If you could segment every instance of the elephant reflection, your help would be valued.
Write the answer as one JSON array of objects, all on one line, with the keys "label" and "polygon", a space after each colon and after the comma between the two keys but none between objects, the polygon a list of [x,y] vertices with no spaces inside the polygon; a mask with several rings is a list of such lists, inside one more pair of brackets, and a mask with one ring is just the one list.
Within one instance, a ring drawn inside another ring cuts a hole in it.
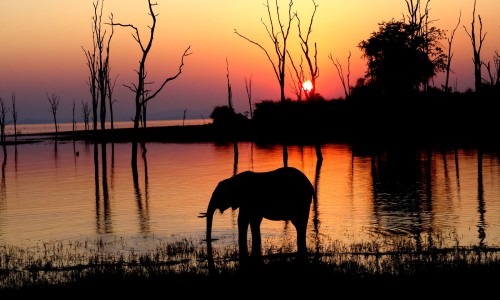
[{"label": "elephant reflection", "polygon": [[306,232],[311,203],[315,193],[313,186],[307,177],[300,170],[290,167],[283,167],[272,171],[264,172],[246,171],[220,182],[215,189],[210,200],[206,213],[201,213],[200,218],[207,217],[206,230],[206,236],[208,253],[211,254],[211,235],[213,216],[217,209],[222,213],[230,207],[234,210],[239,208],[238,219],[238,235],[240,258],[248,256],[247,234],[249,224],[251,229],[252,239],[252,255],[257,256],[261,254],[261,243],[260,226],[263,218],[276,221],[290,221],[295,226],[297,237],[297,248],[299,254],[307,254],[306,241]]}]

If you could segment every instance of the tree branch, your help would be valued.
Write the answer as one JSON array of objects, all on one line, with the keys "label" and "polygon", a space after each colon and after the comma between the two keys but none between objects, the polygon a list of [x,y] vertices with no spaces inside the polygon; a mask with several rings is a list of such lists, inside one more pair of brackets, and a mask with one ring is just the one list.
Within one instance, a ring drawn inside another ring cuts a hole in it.
[{"label": "tree branch", "polygon": [[182,72],[182,69],[184,65],[184,58],[192,54],[192,53],[188,51],[190,50],[191,46],[188,46],[185,50],[181,58],[181,61],[179,66],[178,71],[175,75],[165,79],[161,86],[150,96],[146,97],[143,101],[144,103],[150,100],[156,96],[164,87],[168,82],[173,80],[177,78]]}]

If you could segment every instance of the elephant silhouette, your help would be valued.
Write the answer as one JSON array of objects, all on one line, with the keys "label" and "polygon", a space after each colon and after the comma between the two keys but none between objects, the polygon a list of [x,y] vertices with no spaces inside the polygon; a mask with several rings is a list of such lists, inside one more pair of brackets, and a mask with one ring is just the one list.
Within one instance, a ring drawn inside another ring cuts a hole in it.
[{"label": "elephant silhouette", "polygon": [[206,213],[201,213],[199,218],[207,218],[206,225],[206,231],[207,251],[210,259],[212,251],[211,244],[211,233],[214,213],[217,209],[222,213],[230,207],[234,210],[239,208],[237,224],[238,224],[238,237],[240,258],[248,257],[247,232],[250,225],[252,237],[252,256],[261,256],[261,241],[260,226],[263,218],[276,221],[291,221],[296,230],[297,238],[297,251],[299,255],[307,255],[306,238],[306,233],[311,204],[315,194],[314,187],[304,173],[294,167],[283,167],[272,171],[262,172],[245,171],[227,179],[220,181],[213,192]]}]

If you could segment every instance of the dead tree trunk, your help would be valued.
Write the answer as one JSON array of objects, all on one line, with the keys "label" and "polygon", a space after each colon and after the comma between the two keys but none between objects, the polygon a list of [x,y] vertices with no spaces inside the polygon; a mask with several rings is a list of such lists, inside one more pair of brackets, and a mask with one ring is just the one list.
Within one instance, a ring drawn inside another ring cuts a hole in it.
[{"label": "dead tree trunk", "polygon": [[252,79],[250,75],[250,77],[247,81],[247,78],[245,78],[245,86],[248,100],[249,106],[249,110],[250,118],[253,119],[253,114],[252,95]]},{"label": "dead tree trunk", "polygon": [[52,113],[54,123],[56,136],[57,136],[58,132],[57,116],[57,112],[59,104],[59,96],[57,96],[54,92],[50,97],[47,92],[46,94],[50,105],[49,111]]},{"label": "dead tree trunk", "polygon": [[6,139],[5,128],[8,122],[6,120],[6,116],[9,109],[7,108],[3,98],[0,97],[0,142],[2,146],[3,150],[3,162],[2,166],[5,166],[7,160]]},{"label": "dead tree trunk", "polygon": [[453,30],[449,39],[448,40],[448,57],[446,69],[446,77],[444,89],[445,93],[450,91],[449,84],[449,77],[451,69],[451,64],[453,56],[452,50],[452,45],[455,33],[461,21],[461,11],[460,13],[457,24]]},{"label": "dead tree trunk", "polygon": [[177,78],[182,73],[182,69],[184,65],[184,58],[190,54],[190,46],[188,46],[181,57],[181,61],[177,73],[174,75],[165,79],[157,89],[149,95],[146,95],[145,85],[146,73],[145,67],[148,55],[152,47],[154,38],[155,28],[156,30],[157,15],[152,8],[158,4],[148,1],[149,14],[152,20],[152,23],[149,27],[149,38],[146,43],[143,43],[137,27],[131,24],[116,23],[111,19],[111,25],[131,28],[133,31],[133,37],[138,44],[142,52],[142,56],[139,62],[139,67],[137,71],[137,83],[130,85],[124,85],[135,93],[135,115],[133,119],[135,132],[132,150],[132,164],[136,166],[137,162],[137,152],[138,132],[141,115],[144,104],[158,95],[167,83]]},{"label": "dead tree trunk", "polygon": [[[90,75],[88,85],[89,83],[92,100],[93,122],[93,130],[97,131],[98,117],[98,110],[101,125],[101,129],[105,129],[107,93],[108,93],[109,77],[110,70],[109,61],[110,46],[113,34],[113,26],[111,29],[111,33],[107,40],[107,45],[105,41],[107,33],[102,27],[102,17],[104,4],[104,0],[101,2],[98,0],[93,4],[94,10],[94,14],[92,18],[92,34],[93,38],[91,50],[86,50],[82,47],[85,54]],[[110,19],[111,24],[113,19],[111,14]]]},{"label": "dead tree trunk", "polygon": [[[228,105],[230,112],[230,118],[229,129],[231,137],[233,140],[234,157],[235,165],[236,167],[237,163],[239,154],[238,148],[237,137],[237,124],[235,124],[236,119],[235,116],[235,112],[233,107],[232,96],[232,89],[230,81],[229,72],[229,66],[227,58],[226,57],[227,73],[227,79],[228,101]],[[232,174],[236,176],[236,173]]]},{"label": "dead tree trunk", "polygon": [[280,86],[280,98],[283,103],[286,100],[284,91],[285,87],[285,74],[286,66],[287,42],[292,22],[296,15],[292,13],[293,0],[289,2],[288,13],[288,17],[286,27],[281,20],[279,8],[277,0],[275,4],[276,8],[276,12],[277,26],[275,27],[270,5],[269,4],[269,0],[267,0],[265,5],[267,9],[269,21],[269,26],[262,21],[270,38],[273,43],[277,59],[274,62],[269,53],[261,44],[254,41],[241,34],[235,29],[234,32],[239,36],[260,48],[264,51],[273,68],[275,74]]},{"label": "dead tree trunk", "polygon": [[344,74],[342,66],[337,58],[334,59],[331,53],[328,56],[334,65],[337,71],[338,76],[341,81],[344,91],[346,100],[351,96],[350,75],[350,63],[351,53],[349,50],[349,53],[347,63],[347,73],[345,76]]},{"label": "dead tree trunk", "polygon": [[14,129],[14,138],[17,143],[17,125],[18,113],[16,107],[16,97],[14,93],[12,95],[12,117]]},{"label": "dead tree trunk", "polygon": [[317,53],[318,55],[317,47],[317,43],[314,43],[314,62],[313,62],[310,54],[309,41],[310,34],[312,33],[312,29],[314,18],[318,5],[313,0],[314,10],[311,17],[307,33],[304,38],[302,33],[299,15],[297,13],[296,15],[298,22],[298,26],[299,38],[301,42],[300,44],[301,48],[306,60],[309,69],[309,73],[311,77],[310,79],[312,84],[312,89],[308,92],[306,94],[307,99],[315,96],[316,92],[316,80],[319,76],[319,70],[317,62]]},{"label": "dead tree trunk", "polygon": [[[275,28],[274,20],[271,12],[271,8],[269,4],[269,0],[267,0],[265,6],[267,8],[269,23],[268,25],[262,21],[270,38],[274,45],[274,49],[276,54],[276,61],[274,61],[269,53],[261,44],[254,41],[241,34],[235,29],[234,33],[263,50],[265,54],[272,66],[280,87],[280,100],[282,104],[285,102],[285,74],[286,66],[287,42],[292,22],[296,15],[292,13],[293,0],[290,0],[288,7],[288,13],[287,24],[282,23],[278,2],[277,0],[275,2],[277,25]],[[285,168],[288,164],[288,155],[286,141],[283,141],[283,160]],[[286,130],[284,124],[282,124],[283,138],[285,134],[284,130]]]},{"label": "dead tree trunk", "polygon": [[473,49],[474,76],[475,80],[475,88],[476,92],[481,92],[482,76],[482,69],[481,54],[482,46],[486,36],[486,33],[483,34],[482,18],[478,14],[479,25],[480,23],[479,30],[479,41],[476,40],[476,32],[475,28],[476,14],[476,0],[475,0],[472,15],[471,30],[470,34],[465,25],[464,28],[471,41]]}]

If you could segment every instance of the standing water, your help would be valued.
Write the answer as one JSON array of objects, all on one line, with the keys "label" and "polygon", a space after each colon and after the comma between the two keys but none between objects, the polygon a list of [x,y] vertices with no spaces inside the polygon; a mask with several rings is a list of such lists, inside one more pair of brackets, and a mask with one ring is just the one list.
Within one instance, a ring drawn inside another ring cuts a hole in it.
[{"label": "standing water", "polygon": [[[283,164],[281,145],[259,145],[252,143],[239,143],[239,156],[235,162],[232,144],[198,143],[146,143],[147,154],[138,158],[137,173],[133,172],[131,165],[131,143],[96,144],[81,142],[59,142],[49,141],[30,144],[9,145],[0,183],[0,244],[26,247],[55,241],[123,239],[135,251],[148,251],[155,248],[158,240],[186,238],[202,241],[205,236],[205,219],[196,218],[200,212],[205,212],[212,193],[219,181],[246,170],[260,172],[280,168]],[[474,147],[437,148],[372,149],[344,144],[324,144],[322,148],[323,160],[318,162],[314,146],[288,146],[288,165],[303,171],[317,189],[318,198],[311,208],[307,234],[308,246],[338,242],[347,244],[370,242],[388,244],[401,237],[420,243],[436,242],[436,247],[446,247],[475,245],[500,247],[500,158],[499,151]],[[286,222],[263,220],[261,228],[263,249],[295,244],[295,228]],[[212,237],[218,239],[213,245],[237,245],[237,211],[228,210],[223,214],[215,213]]]}]

